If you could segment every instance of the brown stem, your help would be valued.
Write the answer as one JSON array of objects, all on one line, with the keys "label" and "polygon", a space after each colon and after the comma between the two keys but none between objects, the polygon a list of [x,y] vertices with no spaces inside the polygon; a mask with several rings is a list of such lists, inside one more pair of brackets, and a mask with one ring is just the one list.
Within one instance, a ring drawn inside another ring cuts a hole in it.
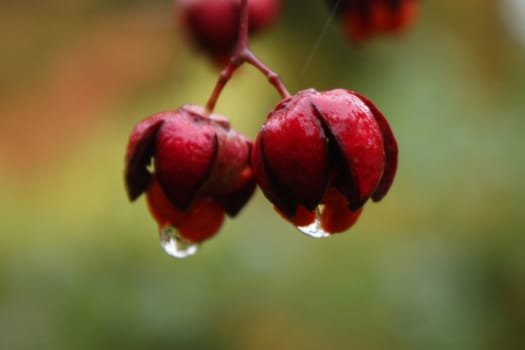
[{"label": "brown stem", "polygon": [[206,110],[208,113],[212,113],[214,109],[218,99],[223,89],[227,83],[231,78],[233,74],[242,63],[243,62],[238,63],[234,61],[233,56],[230,62],[221,72],[215,86],[209,99],[206,105]]},{"label": "brown stem", "polygon": [[240,54],[244,49],[248,47],[249,41],[249,19],[248,0],[241,0],[239,19],[238,37],[237,46],[234,54]]},{"label": "brown stem", "polygon": [[277,73],[268,68],[261,60],[257,58],[249,48],[249,23],[248,0],[241,0],[240,9],[240,15],[237,44],[228,64],[221,72],[210,97],[206,105],[206,109],[209,113],[213,112],[220,94],[237,69],[244,63],[249,63],[263,73],[282,98],[289,97],[290,95],[287,89]]},{"label": "brown stem", "polygon": [[244,62],[248,63],[255,67],[267,77],[269,81],[276,89],[282,98],[290,97],[290,95],[287,89],[277,73],[273,71],[262,62],[251,50],[248,48],[241,53]]}]

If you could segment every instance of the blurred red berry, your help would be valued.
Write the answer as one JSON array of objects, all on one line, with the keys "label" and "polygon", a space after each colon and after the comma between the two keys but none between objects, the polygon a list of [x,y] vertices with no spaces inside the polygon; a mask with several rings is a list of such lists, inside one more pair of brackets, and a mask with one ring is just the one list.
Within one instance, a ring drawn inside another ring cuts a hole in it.
[{"label": "blurred red berry", "polygon": [[182,237],[191,242],[199,242],[210,237],[220,228],[224,213],[234,217],[250,198],[255,189],[255,182],[249,162],[252,145],[250,141],[230,128],[229,122],[223,117],[215,114],[207,115],[202,107],[186,105],[177,110],[156,114],[138,123],[132,132],[127,149],[125,176],[128,198],[132,201],[146,191],[151,214],[161,227],[171,225],[177,229]]},{"label": "blurred red berry", "polygon": [[[352,91],[340,89],[323,92],[307,89],[281,101],[270,114],[258,135],[252,155],[253,170],[258,183],[266,196],[283,216],[297,226],[308,226],[318,219],[323,230],[328,233],[342,232],[352,226],[359,216],[362,207],[370,197],[375,201],[381,200],[391,186],[397,167],[397,145],[387,121],[375,106],[367,99]],[[315,213],[320,205],[323,209],[319,216]]]},{"label": "blurred red berry", "polygon": [[360,43],[374,35],[382,33],[396,32],[406,27],[412,23],[416,16],[419,5],[419,0],[327,0],[330,6],[337,6],[336,13],[342,16],[345,33],[349,39],[356,43]]},{"label": "blurred red berry", "polygon": [[[240,11],[240,0],[179,0],[177,8],[184,29],[195,45],[202,50],[208,53],[217,64],[224,64],[229,58],[236,44],[238,32]],[[275,21],[280,11],[280,0],[248,0],[249,24],[249,30],[251,34],[255,34],[263,30]]]}]

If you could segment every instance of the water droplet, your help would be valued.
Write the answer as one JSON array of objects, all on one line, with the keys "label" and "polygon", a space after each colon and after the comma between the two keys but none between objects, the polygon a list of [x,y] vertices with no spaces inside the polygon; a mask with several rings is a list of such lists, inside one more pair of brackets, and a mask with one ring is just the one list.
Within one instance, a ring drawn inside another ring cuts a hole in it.
[{"label": "water droplet", "polygon": [[180,236],[179,232],[173,227],[168,225],[160,229],[159,233],[161,245],[165,252],[169,255],[176,258],[185,258],[193,255],[197,252],[199,245],[195,243],[189,241]]},{"label": "water droplet", "polygon": [[321,216],[320,209],[318,206],[316,209],[316,217],[314,222],[308,225],[304,226],[298,226],[297,229],[303,233],[311,237],[318,238],[325,238],[330,236],[330,234],[324,231],[321,227]]}]

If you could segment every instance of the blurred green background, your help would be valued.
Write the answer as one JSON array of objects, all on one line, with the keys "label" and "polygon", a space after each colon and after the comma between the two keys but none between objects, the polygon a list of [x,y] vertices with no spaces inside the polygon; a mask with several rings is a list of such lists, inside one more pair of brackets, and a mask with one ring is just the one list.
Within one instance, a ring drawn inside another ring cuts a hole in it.
[{"label": "blurred green background", "polygon": [[[237,219],[227,221],[219,235],[203,245],[197,256],[178,261],[163,253],[143,200],[129,204],[123,186],[123,159],[128,135],[135,123],[154,112],[175,108],[184,103],[205,104],[218,73],[204,56],[193,51],[176,29],[171,1],[44,0],[0,3],[0,306],[0,349],[373,349],[525,349],[525,111],[525,0],[424,0],[417,23],[401,35],[377,38],[358,48],[349,46],[338,22],[331,23],[314,53],[310,55],[330,15],[320,0],[286,0],[281,18],[271,30],[251,40],[254,52],[279,74],[292,92],[309,87],[323,90],[339,87],[354,89],[371,98],[390,120],[400,146],[400,169],[390,194],[379,204],[368,203],[359,223],[349,232],[322,241],[305,237],[277,216],[259,191]],[[253,137],[279,98],[256,70],[245,67],[235,76],[220,98],[216,112],[229,116],[236,129]]]}]

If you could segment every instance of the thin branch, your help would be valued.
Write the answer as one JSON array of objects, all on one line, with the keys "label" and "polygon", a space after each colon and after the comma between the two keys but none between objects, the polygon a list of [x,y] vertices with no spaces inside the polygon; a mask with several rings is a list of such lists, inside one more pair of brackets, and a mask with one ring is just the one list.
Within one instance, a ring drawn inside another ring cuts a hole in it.
[{"label": "thin branch", "polygon": [[237,69],[244,63],[248,63],[255,67],[266,76],[271,85],[274,87],[282,98],[289,97],[290,95],[287,89],[277,73],[268,68],[249,48],[249,21],[248,0],[241,0],[240,9],[238,35],[238,39],[236,47],[226,67],[221,72],[210,97],[206,105],[206,109],[208,113],[212,113],[215,107],[219,97],[222,91]]}]

